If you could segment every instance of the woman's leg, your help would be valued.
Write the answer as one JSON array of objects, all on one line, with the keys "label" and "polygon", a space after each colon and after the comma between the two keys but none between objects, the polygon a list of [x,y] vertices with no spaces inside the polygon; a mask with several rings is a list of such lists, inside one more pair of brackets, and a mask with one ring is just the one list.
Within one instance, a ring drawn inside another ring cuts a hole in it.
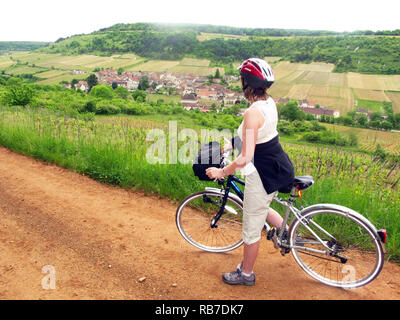
[{"label": "woman's leg", "polygon": [[[282,227],[283,219],[281,215],[276,211],[274,209],[270,208],[269,211],[266,221],[276,227]],[[290,228],[288,227],[290,226],[286,225],[286,229]]]},{"label": "woman's leg", "polygon": [[244,256],[242,266],[242,271],[246,274],[251,274],[258,254],[259,245],[259,241],[249,245],[245,244],[244,245]]},{"label": "woman's leg", "polygon": [[[242,285],[253,285],[255,282],[255,276],[253,273],[253,268],[258,254],[259,244],[262,230],[266,221],[270,203],[277,192],[267,194],[261,180],[256,170],[256,172],[246,176],[246,183],[244,193],[242,233],[244,244],[244,251],[242,265],[239,270],[237,269],[230,273],[223,274],[222,278],[224,282],[233,285],[241,284]],[[276,220],[278,219],[273,212],[272,217]]]},{"label": "woman's leg", "polygon": [[244,254],[242,264],[242,271],[246,274],[251,274],[258,254],[259,245],[259,241],[261,237],[261,233],[264,226],[265,222],[269,215],[272,221],[271,224],[282,224],[283,219],[281,217],[277,212],[269,207],[272,200],[277,193],[276,191],[268,195],[257,172],[255,172],[246,177],[246,184],[244,192],[243,223],[242,227],[244,246]]},{"label": "woman's leg", "polygon": [[[242,265],[242,271],[246,274],[250,274],[253,270],[254,265],[258,254],[259,245],[259,241],[256,241],[258,242],[249,245],[245,244],[244,245],[244,257]],[[283,222],[283,218],[281,216],[278,212],[271,208],[270,207],[269,212],[267,218],[267,222],[277,227],[281,227]]]}]

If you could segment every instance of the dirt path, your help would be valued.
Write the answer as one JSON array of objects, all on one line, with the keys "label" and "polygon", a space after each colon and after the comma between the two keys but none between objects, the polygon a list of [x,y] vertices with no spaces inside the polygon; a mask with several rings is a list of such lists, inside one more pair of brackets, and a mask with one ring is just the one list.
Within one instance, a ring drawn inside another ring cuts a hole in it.
[{"label": "dirt path", "polygon": [[[187,244],[179,235],[174,220],[176,206],[167,201],[101,184],[88,178],[53,165],[49,165],[15,153],[0,147],[0,299],[247,299],[400,299],[400,268],[396,265],[387,263],[378,279],[363,288],[348,290],[327,287],[308,277],[295,263],[291,256],[282,257],[266,240],[262,241],[260,254],[256,265],[257,281],[255,287],[231,287],[221,282],[221,274],[234,268],[241,258],[242,248],[226,254],[214,254],[202,252]],[[47,290],[42,288],[42,267],[50,264],[56,270],[56,288]],[[138,280],[143,277],[147,277],[142,283]]]}]

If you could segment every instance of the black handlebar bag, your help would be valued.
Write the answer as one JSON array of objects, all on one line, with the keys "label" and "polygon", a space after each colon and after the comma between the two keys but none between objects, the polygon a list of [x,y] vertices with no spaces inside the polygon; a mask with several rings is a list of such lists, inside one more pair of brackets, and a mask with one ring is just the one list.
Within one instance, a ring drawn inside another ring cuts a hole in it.
[{"label": "black handlebar bag", "polygon": [[220,143],[216,142],[211,142],[209,143],[203,144],[200,148],[198,153],[196,157],[193,162],[193,166],[192,166],[194,173],[200,180],[205,181],[209,181],[214,180],[209,178],[206,174],[206,170],[210,167],[214,167],[221,168],[221,160],[222,156],[221,147]]}]

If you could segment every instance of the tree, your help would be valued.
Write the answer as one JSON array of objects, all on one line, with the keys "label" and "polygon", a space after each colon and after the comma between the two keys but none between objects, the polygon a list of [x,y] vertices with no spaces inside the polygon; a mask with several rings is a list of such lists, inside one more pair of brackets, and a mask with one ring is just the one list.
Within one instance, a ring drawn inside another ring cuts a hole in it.
[{"label": "tree", "polygon": [[96,98],[107,99],[112,99],[114,95],[114,93],[111,87],[104,85],[98,85],[93,87],[90,93],[90,95],[96,97]]},{"label": "tree", "polygon": [[138,89],[144,91],[142,90],[146,90],[148,89],[150,85],[149,86],[149,81],[147,76],[142,76],[140,80],[139,79]]},{"label": "tree", "polygon": [[395,113],[397,114],[394,114],[393,120],[394,126],[396,129],[400,129],[400,113]]},{"label": "tree", "polygon": [[114,94],[118,97],[122,99],[128,99],[129,95],[130,97],[130,92],[125,87],[119,86],[117,86],[119,87],[114,90]]},{"label": "tree", "polygon": [[13,79],[9,79],[8,84],[8,89],[3,97],[3,103],[7,105],[14,106],[25,106],[32,102],[34,97],[35,93],[34,89],[30,86],[26,84],[22,84],[21,80],[17,79],[14,81]]},{"label": "tree", "polygon": [[341,117],[338,118],[341,118],[342,122],[345,126],[353,126],[355,123],[351,117],[352,116],[345,116]]},{"label": "tree", "polygon": [[373,121],[381,121],[383,119],[381,113],[379,112],[375,112],[370,115],[370,120]]},{"label": "tree", "polygon": [[389,131],[393,129],[393,124],[391,122],[387,121],[383,121],[381,125],[381,127],[385,130]]},{"label": "tree", "polygon": [[118,83],[115,81],[113,81],[112,84],[112,89],[114,89],[114,90],[118,88]]},{"label": "tree", "polygon": [[141,90],[138,89],[134,91],[132,95],[135,100],[135,101],[144,102],[146,98],[146,94]]},{"label": "tree", "polygon": [[366,115],[365,114],[361,114],[356,117],[356,119],[357,123],[361,126],[363,127],[367,127],[368,125],[368,119]]},{"label": "tree", "polygon": [[74,89],[75,89],[75,85],[78,84],[79,81],[76,79],[72,79],[71,84],[71,88]]},{"label": "tree", "polygon": [[88,87],[88,92],[90,92],[93,87],[98,85],[98,79],[96,75],[94,74],[90,74],[92,75],[89,75],[86,79],[89,89]]},{"label": "tree", "polygon": [[220,72],[218,68],[215,73],[215,74],[214,78],[218,79],[221,78]]},{"label": "tree", "polygon": [[305,119],[305,115],[304,111],[300,110],[297,105],[297,101],[290,101],[280,109],[280,116],[290,121],[299,120],[303,120]]},{"label": "tree", "polygon": [[90,112],[95,113],[96,111],[96,103],[93,101],[88,101],[85,105],[83,109],[84,112]]}]

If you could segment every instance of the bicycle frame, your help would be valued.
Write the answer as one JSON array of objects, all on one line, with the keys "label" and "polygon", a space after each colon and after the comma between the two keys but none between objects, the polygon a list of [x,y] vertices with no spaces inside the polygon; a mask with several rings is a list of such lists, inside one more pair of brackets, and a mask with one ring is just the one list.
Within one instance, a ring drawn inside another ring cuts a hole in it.
[{"label": "bicycle frame", "polygon": [[[301,214],[301,211],[294,206],[295,198],[297,197],[296,192],[296,188],[293,188],[291,192],[288,200],[284,200],[276,196],[272,200],[286,208],[279,234],[275,237],[273,237],[274,246],[275,248],[298,249],[315,253],[330,255],[333,251],[312,229],[308,227],[308,221],[304,223],[304,219]],[[302,225],[329,251],[325,251],[309,248],[302,246],[293,246],[282,241],[283,233],[289,220],[291,212],[294,215],[295,219],[299,220]],[[245,185],[245,182],[236,176],[231,175],[225,180],[217,182],[223,186],[223,189],[211,188],[206,188],[206,190],[210,190],[217,191],[223,194],[222,203],[219,211],[213,218],[211,222],[211,228],[216,228],[217,224],[223,213],[229,195],[233,195],[231,188],[242,202],[245,196],[237,184]],[[332,239],[336,240],[331,234],[312,221],[309,221],[314,225]],[[264,227],[267,231],[271,229],[270,225],[266,221]]]}]

